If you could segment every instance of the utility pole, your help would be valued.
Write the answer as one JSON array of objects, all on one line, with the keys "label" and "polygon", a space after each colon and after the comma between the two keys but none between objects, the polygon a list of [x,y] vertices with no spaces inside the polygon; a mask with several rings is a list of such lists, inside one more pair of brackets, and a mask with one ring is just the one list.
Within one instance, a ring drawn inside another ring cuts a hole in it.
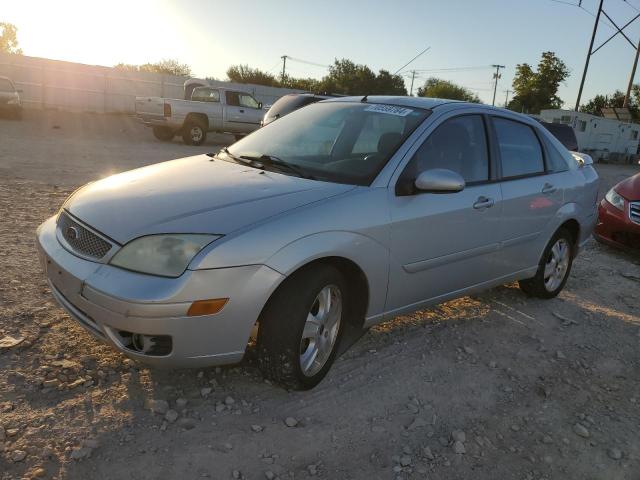
[{"label": "utility pole", "polygon": [[583,73],[580,85],[575,107],[575,111],[579,110],[580,103],[583,89],[591,56],[599,22],[599,20],[602,10],[604,0],[600,0],[598,10],[595,19],[592,35],[590,42],[588,53],[586,59]]},{"label": "utility pole", "polygon": [[507,108],[508,103],[509,93],[513,92],[512,91],[508,89],[504,91],[506,92],[505,104],[504,107]]},{"label": "utility pole", "polygon": [[636,51],[635,59],[633,65],[626,93],[623,104],[623,108],[628,108],[630,101],[630,97],[637,66],[640,53],[640,40],[639,42]]},{"label": "utility pole", "polygon": [[282,74],[282,82],[284,85],[284,83],[286,76],[286,61],[289,57],[288,55],[284,55],[280,57],[283,61]]},{"label": "utility pole", "polygon": [[493,96],[492,105],[495,106],[495,100],[497,88],[498,81],[501,76],[499,72],[501,68],[505,68],[505,66],[503,65],[492,65],[492,67],[496,68],[496,72],[494,75],[495,82],[494,87],[494,91]]},{"label": "utility pole", "polygon": [[412,96],[413,89],[415,76],[417,71],[413,70],[410,72],[412,73],[411,82],[410,92],[410,96]]}]

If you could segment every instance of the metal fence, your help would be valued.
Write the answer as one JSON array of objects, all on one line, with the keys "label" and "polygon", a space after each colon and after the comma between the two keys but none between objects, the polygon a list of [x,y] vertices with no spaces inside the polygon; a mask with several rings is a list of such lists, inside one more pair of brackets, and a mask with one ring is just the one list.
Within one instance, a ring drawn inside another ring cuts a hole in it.
[{"label": "metal fence", "polygon": [[[185,77],[144,72],[131,72],[108,67],[87,65],[28,56],[0,54],[0,76],[7,76],[13,80],[17,88],[22,90],[21,97],[26,108],[53,108],[72,111],[80,111],[106,113],[133,113],[135,109],[135,96],[159,96],[171,98],[183,98],[183,86]],[[240,89],[251,93],[265,105],[270,104],[285,94],[298,91],[294,90],[256,85],[216,81],[212,84]]]}]

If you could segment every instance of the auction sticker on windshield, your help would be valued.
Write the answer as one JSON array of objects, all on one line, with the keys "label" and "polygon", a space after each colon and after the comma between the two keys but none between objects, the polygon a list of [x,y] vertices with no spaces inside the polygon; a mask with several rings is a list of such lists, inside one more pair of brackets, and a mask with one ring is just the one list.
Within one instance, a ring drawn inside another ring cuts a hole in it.
[{"label": "auction sticker on windshield", "polygon": [[375,112],[404,117],[408,115],[414,111],[412,109],[406,108],[390,105],[377,104],[373,104],[364,109],[364,111]]}]

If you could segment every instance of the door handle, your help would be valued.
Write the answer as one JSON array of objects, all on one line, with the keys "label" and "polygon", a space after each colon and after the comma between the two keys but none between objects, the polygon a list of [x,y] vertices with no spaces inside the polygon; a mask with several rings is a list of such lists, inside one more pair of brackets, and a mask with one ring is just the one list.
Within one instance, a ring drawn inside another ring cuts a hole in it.
[{"label": "door handle", "polygon": [[549,183],[545,183],[545,184],[542,189],[542,193],[545,194],[551,194],[557,191],[557,188],[553,185]]},{"label": "door handle", "polygon": [[474,210],[475,209],[483,209],[492,207],[494,204],[494,200],[491,198],[489,198],[482,196],[477,199],[477,200],[473,205]]},{"label": "door handle", "polygon": [[240,113],[244,113],[244,109],[240,109],[239,111]]}]

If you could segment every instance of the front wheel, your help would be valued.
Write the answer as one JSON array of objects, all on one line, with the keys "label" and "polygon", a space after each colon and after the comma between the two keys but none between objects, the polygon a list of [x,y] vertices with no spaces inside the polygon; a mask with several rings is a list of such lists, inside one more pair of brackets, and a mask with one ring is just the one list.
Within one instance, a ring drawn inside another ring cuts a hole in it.
[{"label": "front wheel", "polygon": [[190,121],[184,124],[183,130],[182,137],[185,144],[189,145],[198,146],[203,144],[206,140],[207,133],[205,127],[201,123],[194,121]]},{"label": "front wheel", "polygon": [[343,275],[334,267],[327,265],[320,265],[302,270],[288,278],[269,301],[260,317],[258,335],[258,359],[260,367],[265,377],[291,389],[311,389],[323,379],[335,359],[347,316],[347,287]]},{"label": "front wheel", "polygon": [[533,278],[519,281],[519,285],[522,291],[528,295],[540,298],[547,299],[557,296],[564,287],[568,279],[571,269],[574,256],[574,245],[571,233],[566,228],[561,228],[555,234],[549,242],[543,254],[536,274]]}]

